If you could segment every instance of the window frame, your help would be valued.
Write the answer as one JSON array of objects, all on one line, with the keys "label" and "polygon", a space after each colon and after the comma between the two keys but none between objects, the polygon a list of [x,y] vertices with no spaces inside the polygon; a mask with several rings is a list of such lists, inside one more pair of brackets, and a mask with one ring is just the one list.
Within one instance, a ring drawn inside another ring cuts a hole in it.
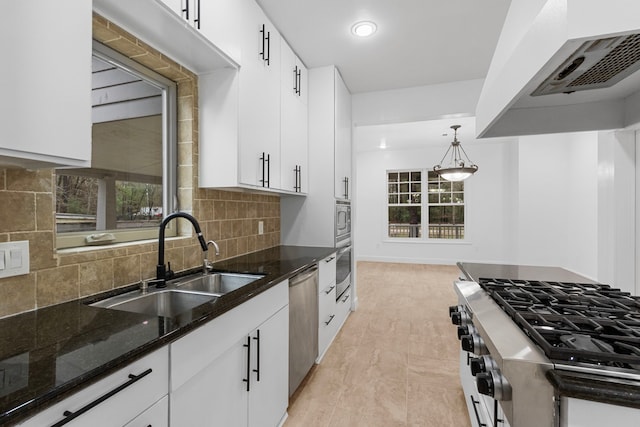
[{"label": "window frame", "polygon": [[[391,243],[395,242],[408,243],[433,243],[456,244],[463,244],[468,243],[467,198],[466,185],[463,184],[462,192],[463,198],[463,203],[430,203],[428,189],[429,179],[428,175],[431,169],[425,168],[407,168],[405,169],[389,169],[385,171],[385,192],[384,215],[385,223],[383,227],[383,241]],[[393,237],[389,235],[389,207],[394,206],[410,206],[414,204],[393,204],[389,203],[389,173],[413,173],[415,172],[421,172],[421,184],[420,223],[421,231],[419,237]],[[463,238],[447,238],[429,237],[429,206],[458,206],[463,205],[464,219],[464,229]],[[451,194],[455,193],[460,191],[453,191],[453,181],[452,186]]]},{"label": "window frame", "polygon": [[[162,162],[163,211],[165,216],[177,209],[177,115],[177,84],[173,81],[142,65],[130,59],[113,49],[93,39],[92,43],[92,55],[106,62],[110,63],[144,79],[147,83],[162,90],[162,125],[163,129],[162,146],[163,157]],[[56,232],[56,249],[61,250],[66,249],[96,247],[86,243],[86,237],[94,234],[109,233],[114,235],[115,239],[108,244],[143,241],[158,238],[158,226],[132,229],[96,230],[73,232],[60,234]],[[175,223],[167,225],[166,236],[173,236],[177,234]],[[70,175],[92,176],[92,170],[88,168],[85,172],[74,170]],[[59,168],[55,171],[64,173],[64,168]],[[54,217],[54,228],[56,222]]]}]

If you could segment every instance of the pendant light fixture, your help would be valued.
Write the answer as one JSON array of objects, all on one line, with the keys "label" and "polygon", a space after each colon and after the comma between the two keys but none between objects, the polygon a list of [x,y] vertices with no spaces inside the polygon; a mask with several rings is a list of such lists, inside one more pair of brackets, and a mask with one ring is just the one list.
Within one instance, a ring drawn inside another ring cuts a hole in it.
[{"label": "pendant light fixture", "polygon": [[[478,166],[473,163],[468,157],[457,138],[457,131],[462,125],[452,125],[451,127],[454,131],[454,139],[439,164],[433,167],[434,172],[438,174],[442,178],[449,181],[462,181],[469,177],[478,170]],[[442,166],[443,163],[448,154],[451,153],[449,163],[448,165]],[[466,163],[462,156],[463,154],[466,159]]]}]

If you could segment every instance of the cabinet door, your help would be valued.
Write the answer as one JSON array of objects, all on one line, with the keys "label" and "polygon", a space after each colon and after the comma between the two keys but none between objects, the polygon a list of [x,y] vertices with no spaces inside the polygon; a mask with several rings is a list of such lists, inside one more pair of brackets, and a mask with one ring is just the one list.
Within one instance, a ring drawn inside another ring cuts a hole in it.
[{"label": "cabinet door", "polygon": [[336,69],[335,82],[335,183],[335,197],[342,199],[351,199],[351,95],[348,90],[337,70]]},{"label": "cabinet door", "polygon": [[[243,15],[243,4],[246,1],[232,0],[199,0],[199,15],[200,29],[201,33],[217,47],[223,51],[238,63],[241,63],[242,58],[241,53],[241,39],[242,29],[246,28],[245,18]],[[176,0],[162,0],[165,1],[178,1]]]},{"label": "cabinet door", "polygon": [[[50,167],[54,165],[66,165],[78,167],[89,167],[91,160],[91,58],[92,47],[91,22],[92,2],[58,2],[57,1],[27,1],[3,2],[0,17],[0,48],[4,66],[0,68],[0,91],[2,98],[0,105],[0,127],[2,134],[0,141],[0,163],[28,167]],[[49,67],[43,74],[43,64],[59,64]]]},{"label": "cabinet door", "polygon": [[262,186],[276,189],[280,187],[280,35],[254,1],[243,1],[245,20],[241,36],[242,55],[239,79],[239,130],[240,174],[239,181],[243,184]]},{"label": "cabinet door", "polygon": [[307,70],[284,40],[281,42],[281,145],[280,149],[281,157],[281,189],[304,193],[308,193],[308,131],[307,100]]},{"label": "cabinet door", "polygon": [[256,330],[251,333],[252,345],[252,380],[249,395],[249,427],[274,427],[279,425],[286,412],[288,404],[288,350],[289,334],[288,329],[289,313],[288,304],[259,326]]},{"label": "cabinet door", "polygon": [[216,426],[243,427],[247,425],[247,383],[242,380],[247,378],[248,350],[245,346],[247,338],[243,338],[225,352],[204,369],[185,383],[171,395],[171,409],[170,414],[172,426],[197,426],[201,427]]}]

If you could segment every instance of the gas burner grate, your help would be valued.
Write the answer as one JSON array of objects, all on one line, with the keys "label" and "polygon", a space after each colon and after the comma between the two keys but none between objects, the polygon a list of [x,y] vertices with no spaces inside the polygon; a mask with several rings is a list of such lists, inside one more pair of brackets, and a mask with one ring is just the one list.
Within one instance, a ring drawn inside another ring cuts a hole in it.
[{"label": "gas burner grate", "polygon": [[479,284],[533,341],[542,348],[549,359],[606,366],[640,368],[640,298],[606,285],[497,279],[480,279]]}]

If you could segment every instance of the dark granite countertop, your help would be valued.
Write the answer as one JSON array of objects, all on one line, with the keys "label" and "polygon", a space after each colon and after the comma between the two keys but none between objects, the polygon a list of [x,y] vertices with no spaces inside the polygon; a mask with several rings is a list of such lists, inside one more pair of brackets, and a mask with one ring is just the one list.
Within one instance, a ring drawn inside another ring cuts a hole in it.
[{"label": "dark granite countertop", "polygon": [[621,406],[625,406],[635,408],[640,408],[640,386],[638,381],[621,379],[607,378],[600,376],[568,371],[552,370],[547,372],[546,376],[560,396],[600,402]]},{"label": "dark granite countertop", "polygon": [[217,317],[335,252],[335,248],[319,247],[280,246],[218,262],[213,265],[215,270],[265,274],[264,278],[173,318],[153,317],[147,315],[94,307],[86,305],[102,298],[136,288],[136,285],[95,296],[48,307],[6,318],[0,320],[0,370],[4,372],[5,386],[0,391],[0,426],[11,425],[65,398],[82,388],[112,373],[133,361],[167,344],[197,327]]},{"label": "dark granite countertop", "polygon": [[592,280],[571,271],[558,267],[529,266],[523,265],[495,264],[474,263],[460,262],[457,265],[464,275],[467,280],[476,281],[481,278],[495,278],[517,280],[525,280],[548,281],[576,283],[597,283]]}]

